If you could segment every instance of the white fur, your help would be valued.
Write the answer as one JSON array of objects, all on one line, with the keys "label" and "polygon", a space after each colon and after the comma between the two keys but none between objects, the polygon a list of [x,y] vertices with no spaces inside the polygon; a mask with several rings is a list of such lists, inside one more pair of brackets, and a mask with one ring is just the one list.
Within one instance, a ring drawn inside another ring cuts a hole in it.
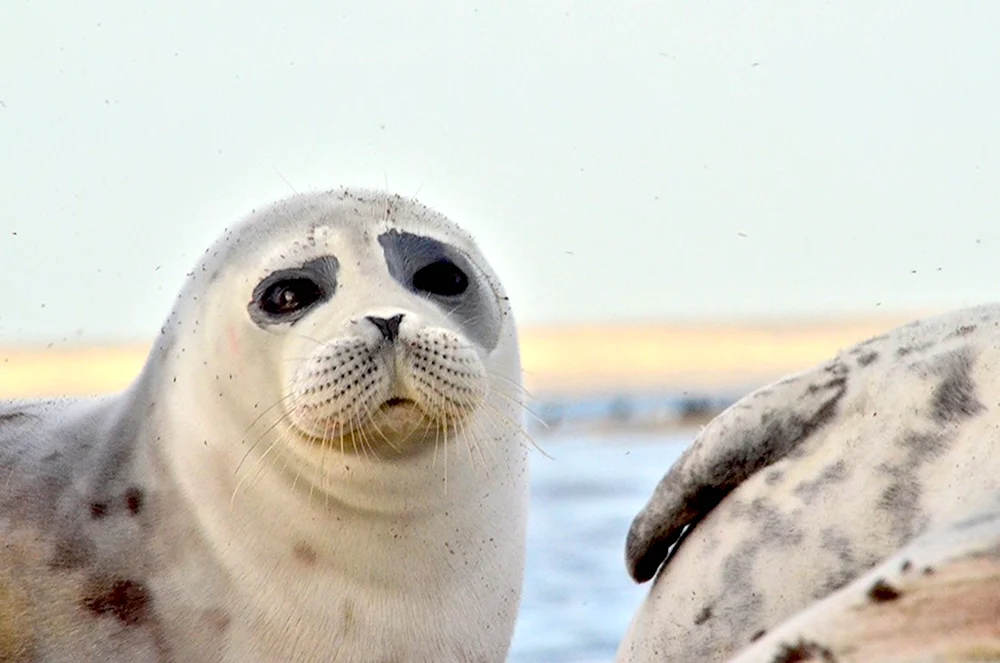
[{"label": "white fur", "polygon": [[[471,240],[447,220],[414,202],[379,193],[343,190],[282,200],[226,234],[193,271],[139,380],[121,395],[86,406],[63,409],[61,428],[112,438],[131,459],[110,484],[140,484],[147,493],[146,528],[136,532],[115,524],[116,552],[82,565],[87,573],[114,565],[141,579],[151,594],[152,616],[142,623],[146,635],[126,652],[93,644],[86,631],[88,623],[102,624],[122,638],[141,629],[117,624],[111,612],[83,617],[71,635],[26,625],[46,653],[40,660],[65,661],[58,652],[99,651],[103,661],[190,660],[225,662],[276,661],[455,661],[500,662],[506,658],[521,593],[527,501],[527,471],[518,349],[513,319],[499,282]],[[377,236],[391,228],[434,237],[458,247],[480,271],[501,312],[498,345],[490,350],[476,346],[442,308],[391,279]],[[268,273],[321,255],[335,255],[340,264],[335,296],[294,325],[263,329],[246,315],[250,291]],[[375,368],[375,386],[365,391],[355,386],[334,407],[310,396],[309,388],[344,382],[346,359],[336,349],[351,348],[356,363]],[[62,530],[84,521],[91,488],[77,488],[64,511],[70,524],[57,526],[12,515],[10,527],[55,540]],[[386,349],[363,316],[405,312],[396,348]],[[40,444],[22,436],[13,443],[39,447],[19,469],[19,490],[44,497],[45,487],[31,484],[31,469],[43,467]],[[448,345],[451,364],[420,370],[413,361],[436,340]],[[380,411],[379,404],[394,394],[412,399],[411,404]],[[460,384],[445,382],[446,369],[463,367]],[[77,466],[74,483],[82,487],[91,477]],[[102,530],[89,534],[99,542],[111,535]],[[106,471],[107,463],[97,461],[93,471]]]}]

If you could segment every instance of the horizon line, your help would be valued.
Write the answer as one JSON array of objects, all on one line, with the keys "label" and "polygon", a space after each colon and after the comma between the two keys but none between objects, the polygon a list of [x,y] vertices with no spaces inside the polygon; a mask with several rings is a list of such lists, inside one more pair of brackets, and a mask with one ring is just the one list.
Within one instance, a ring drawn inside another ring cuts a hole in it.
[{"label": "horizon line", "polygon": [[[535,398],[545,395],[583,395],[603,392],[696,391],[702,392],[753,388],[824,361],[843,349],[897,326],[910,318],[881,316],[872,318],[777,325],[736,322],[725,324],[576,325],[520,328],[519,333],[524,386]],[[112,392],[124,388],[137,377],[152,345],[152,340],[128,342],[80,342],[0,344],[0,398],[78,396]]]}]

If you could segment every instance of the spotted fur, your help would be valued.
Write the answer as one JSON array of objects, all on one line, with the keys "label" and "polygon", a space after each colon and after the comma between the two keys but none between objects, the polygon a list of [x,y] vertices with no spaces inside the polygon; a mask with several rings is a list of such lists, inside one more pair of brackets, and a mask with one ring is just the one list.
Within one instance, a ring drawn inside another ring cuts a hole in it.
[{"label": "spotted fur", "polygon": [[[618,662],[723,661],[751,641],[755,633],[770,631],[789,616],[846,585],[919,534],[947,522],[1000,486],[1000,457],[996,429],[1000,421],[1000,306],[990,305],[917,321],[843,351],[830,361],[749,394],[710,423],[661,480],[644,509],[634,518],[626,544],[627,569],[638,582],[656,578],[619,648]],[[707,605],[712,605],[712,619],[697,619]]]},{"label": "spotted fur", "polygon": [[769,663],[780,660],[792,642],[819,642],[831,661],[842,663],[864,663],[889,660],[899,663],[916,663],[929,660],[966,661],[1000,661],[1000,498],[946,525],[930,529],[845,588],[822,599],[781,624],[732,659],[732,663]]}]

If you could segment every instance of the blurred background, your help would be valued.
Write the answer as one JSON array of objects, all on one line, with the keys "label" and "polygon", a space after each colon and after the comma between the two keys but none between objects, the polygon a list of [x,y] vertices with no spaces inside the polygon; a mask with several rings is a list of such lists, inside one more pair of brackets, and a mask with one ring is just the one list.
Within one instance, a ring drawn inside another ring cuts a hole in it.
[{"label": "blurred background", "polygon": [[0,262],[4,274],[0,320],[0,397],[98,393],[118,389],[133,378],[188,269],[222,229],[259,204],[296,192],[356,184],[416,197],[470,229],[505,281],[520,323],[526,385],[533,396],[531,434],[553,459],[535,454],[526,593],[511,662],[608,662],[645,588],[630,584],[622,560],[627,525],[671,462],[707,419],[748,390],[916,316],[992,300],[1000,229],[997,217],[1000,164],[1000,3],[853,2],[751,3],[336,1],[220,0],[180,4],[92,0],[87,3],[5,0],[0,15]]}]

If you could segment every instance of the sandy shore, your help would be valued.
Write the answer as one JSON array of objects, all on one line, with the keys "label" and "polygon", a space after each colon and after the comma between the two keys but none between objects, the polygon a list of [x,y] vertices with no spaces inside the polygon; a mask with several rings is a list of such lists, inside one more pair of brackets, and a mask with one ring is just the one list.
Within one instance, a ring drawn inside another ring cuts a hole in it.
[{"label": "sandy shore", "polygon": [[[583,394],[611,390],[710,390],[753,386],[819,362],[844,347],[887,330],[915,316],[899,315],[885,318],[793,323],[733,324],[596,325],[522,328],[521,339],[526,388],[538,397],[550,393]],[[93,394],[119,390],[139,373],[149,346],[145,344],[102,346],[0,347],[0,398]]]},{"label": "sandy shore", "polygon": [[876,319],[850,319],[816,322],[752,324],[688,324],[680,325],[556,327],[528,329],[522,335],[522,351],[526,385],[541,392],[590,392],[613,388],[628,390],[664,389],[673,390],[695,389],[700,390],[752,386],[810,366],[831,356],[841,349],[890,329],[915,317],[903,315]]}]

